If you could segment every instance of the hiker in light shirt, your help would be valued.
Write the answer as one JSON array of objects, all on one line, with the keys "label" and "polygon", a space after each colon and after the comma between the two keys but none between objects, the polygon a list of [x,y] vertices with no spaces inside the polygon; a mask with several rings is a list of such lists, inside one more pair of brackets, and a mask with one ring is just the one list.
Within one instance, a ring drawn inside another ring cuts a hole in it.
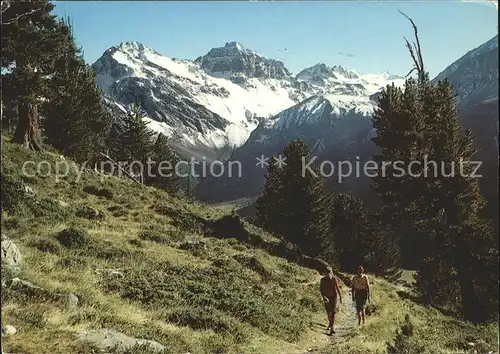
[{"label": "hiker in light shirt", "polygon": [[358,321],[358,325],[360,325],[362,320],[363,325],[365,322],[365,307],[366,301],[370,299],[370,288],[369,281],[367,277],[364,273],[364,268],[360,265],[357,270],[357,274],[352,278],[352,294],[353,302],[355,302],[356,306]]},{"label": "hiker in light shirt", "polygon": [[329,335],[335,333],[334,327],[334,323],[337,300],[337,293],[341,304],[342,302],[342,297],[339,286],[338,281],[334,275],[331,267],[328,267],[326,271],[325,275],[320,281],[320,292],[322,296],[327,314],[329,323],[327,330],[329,330]]}]

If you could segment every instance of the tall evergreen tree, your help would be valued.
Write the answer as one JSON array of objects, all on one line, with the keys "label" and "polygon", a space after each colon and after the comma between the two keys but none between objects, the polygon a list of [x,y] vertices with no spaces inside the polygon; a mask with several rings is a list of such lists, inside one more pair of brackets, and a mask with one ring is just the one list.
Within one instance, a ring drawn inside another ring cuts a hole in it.
[{"label": "tall evergreen tree", "polygon": [[280,229],[281,223],[279,220],[282,215],[283,196],[284,196],[280,179],[280,170],[277,165],[275,156],[270,159],[270,160],[266,176],[265,185],[262,194],[257,200],[255,205],[256,209],[257,223],[270,232],[277,234],[280,234],[282,230]]},{"label": "tall evergreen tree", "polygon": [[19,143],[36,150],[41,150],[40,140],[39,119],[40,106],[47,95],[47,84],[55,69],[53,64],[65,42],[65,30],[51,13],[55,5],[46,0],[39,0],[35,1],[10,1],[2,10],[2,37],[1,41],[2,89],[2,95],[8,95],[17,105],[18,121],[13,141]]},{"label": "tall evergreen tree", "polygon": [[180,179],[176,172],[175,166],[177,165],[180,159],[170,145],[168,139],[164,134],[160,133],[157,137],[153,146],[153,163],[151,176],[148,176],[148,183],[150,184],[166,190],[172,194],[178,193],[180,188]]},{"label": "tall evergreen tree", "polygon": [[399,249],[390,230],[380,222],[378,216],[371,213],[363,204],[361,200],[347,193],[335,193],[332,199],[331,216],[331,227],[338,253],[338,259],[340,267],[347,272],[354,273],[357,267],[361,264],[368,270],[373,273],[386,276],[396,274],[399,263]]},{"label": "tall evergreen tree", "polygon": [[48,142],[66,155],[71,156],[80,161],[96,160],[99,153],[103,151],[105,146],[105,141],[111,126],[111,116],[101,102],[101,93],[96,84],[94,72],[85,62],[80,51],[76,46],[69,23],[61,22],[61,26],[67,26],[68,34],[66,43],[61,54],[55,63],[57,70],[52,77],[50,84],[51,91],[45,112],[46,117],[43,121],[43,125]]},{"label": "tall evergreen tree", "polygon": [[[442,168],[437,178],[438,183],[430,185],[425,196],[426,201],[422,205],[423,214],[430,216],[440,212],[443,216],[440,221],[445,227],[439,228],[433,239],[435,252],[434,257],[435,261],[449,259],[451,268],[456,270],[460,291],[462,312],[467,319],[479,321],[490,315],[490,311],[484,312],[484,303],[490,300],[483,296],[491,296],[492,289],[487,289],[491,282],[485,282],[482,272],[498,274],[498,269],[488,268],[492,264],[490,258],[494,253],[495,244],[490,222],[483,218],[486,203],[480,192],[478,179],[470,176],[474,168],[466,162],[472,161],[475,154],[472,137],[469,131],[462,135],[459,123],[459,114],[451,85],[445,80],[436,85],[434,95],[437,114],[429,123],[432,132],[431,143],[434,149],[432,158]],[[428,225],[424,223],[423,227],[429,232],[435,230],[432,223]]]},{"label": "tall evergreen tree", "polygon": [[114,154],[121,161],[132,162],[137,161],[145,165],[148,161],[148,158],[153,158],[154,134],[155,133],[148,128],[148,122],[143,119],[147,116],[139,103],[135,102],[129,110],[127,115],[124,120],[123,125],[123,131],[115,148]]},{"label": "tall evergreen tree", "polygon": [[[294,244],[304,253],[313,256],[321,255],[323,250],[322,246],[330,236],[329,217],[328,209],[329,203],[329,196],[326,192],[323,185],[324,181],[319,174],[314,175],[303,168],[311,158],[310,150],[304,142],[297,140],[288,144],[283,151],[283,159],[286,164],[270,167],[267,177],[266,186],[262,196],[257,202],[257,208],[263,224],[267,226],[269,230],[276,233],[284,239]],[[271,162],[278,164],[278,159]],[[333,259],[333,255],[330,253],[329,257]]]},{"label": "tall evergreen tree", "polygon": [[[434,303],[444,289],[452,289],[456,282],[460,293],[460,303],[462,312],[467,319],[480,321],[488,314],[481,304],[487,303],[492,304],[491,279],[482,274],[498,274],[496,269],[490,267],[496,262],[491,258],[494,253],[492,232],[483,218],[484,201],[480,193],[477,179],[468,176],[472,169],[470,165],[460,170],[461,161],[470,161],[474,154],[470,133],[462,135],[458,119],[458,112],[451,85],[445,81],[432,85],[424,68],[417,35],[417,43],[413,47],[406,41],[419,76],[417,81],[407,80],[404,92],[388,87],[382,95],[374,120],[377,136],[374,140],[381,150],[378,160],[404,161],[407,168],[412,161],[435,161],[428,171],[425,166],[411,172],[425,174],[418,177],[407,176],[395,177],[392,171],[385,176],[375,179],[375,189],[386,205],[385,211],[397,212],[397,218],[408,222],[423,235],[429,235],[422,242],[427,251],[420,270],[417,284],[426,299]],[[449,274],[440,278],[441,284],[434,283],[437,274]],[[414,28],[417,33],[415,24],[410,20]]]},{"label": "tall evergreen tree", "polygon": [[361,200],[347,193],[335,193],[332,198],[332,202],[330,211],[331,215],[331,228],[334,241],[338,251],[338,261],[340,266],[344,271],[353,273],[360,264],[364,264],[364,257],[361,251],[366,234],[367,228],[367,216]]}]

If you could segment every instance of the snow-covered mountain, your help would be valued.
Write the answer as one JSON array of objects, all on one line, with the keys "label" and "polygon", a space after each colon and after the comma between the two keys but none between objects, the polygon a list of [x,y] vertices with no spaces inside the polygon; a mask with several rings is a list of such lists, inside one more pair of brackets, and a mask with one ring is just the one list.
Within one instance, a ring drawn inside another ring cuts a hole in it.
[{"label": "snow-covered mountain", "polygon": [[355,70],[346,68],[340,65],[329,67],[323,63],[319,63],[312,67],[303,70],[297,74],[296,78],[299,82],[303,82],[311,84],[315,87],[315,94],[331,94],[361,96],[368,96],[379,91],[388,84],[393,82],[397,85],[402,85],[405,79],[395,75],[391,75],[386,72],[379,74],[361,74]]},{"label": "snow-covered mountain", "polygon": [[214,76],[228,78],[237,83],[242,83],[246,77],[261,78],[269,78],[292,81],[292,75],[281,61],[270,59],[252,50],[246,48],[237,42],[229,42],[223,47],[211,49],[206,55],[197,58],[195,62],[199,63],[204,70]]},{"label": "snow-covered mountain", "polygon": [[373,131],[371,118],[376,103],[365,96],[333,95],[315,95],[283,111],[271,118],[262,120],[245,143],[233,153],[230,160],[241,163],[244,173],[238,178],[227,176],[213,178],[209,176],[201,181],[198,187],[197,196],[202,200],[209,202],[221,202],[241,198],[254,197],[260,193],[264,184],[266,170],[256,165],[256,159],[262,155],[269,157],[278,155],[289,142],[296,139],[301,139],[309,145],[320,163],[323,158],[355,161],[356,156],[371,156],[372,148],[371,136]]},{"label": "snow-covered mountain", "polygon": [[498,98],[498,35],[488,41],[467,53],[449,66],[433,80],[436,81],[447,78],[454,87],[458,95],[457,98],[462,107],[477,104],[481,102],[493,99]]},{"label": "snow-covered mountain", "polygon": [[[97,81],[108,103],[125,112],[128,105],[139,98],[147,112],[151,128],[172,137],[178,148],[188,151],[216,151],[228,146],[240,147],[263,119],[270,118],[310,97],[317,95],[330,95],[337,112],[353,109],[368,110],[367,98],[391,81],[402,82],[402,78],[390,77],[387,73],[366,75],[338,66],[330,68],[322,63],[304,70],[296,76],[292,75],[281,61],[270,59],[235,42],[230,42],[219,48],[214,48],[194,61],[169,58],[138,42],[125,42],[110,48],[92,65],[97,74]],[[327,71],[322,76],[323,81],[318,80],[318,74],[323,68]]]},{"label": "snow-covered mountain", "polygon": [[[314,154],[320,159],[326,157],[329,161],[342,160],[369,159],[376,150],[370,139],[373,133],[371,119],[380,88],[392,82],[399,86],[404,85],[404,79],[387,73],[372,75],[363,75],[356,71],[339,66],[328,67],[324,64],[318,64],[300,72],[296,77],[297,81],[308,83],[307,89],[314,91],[314,95],[270,118],[262,120],[250,136],[246,143],[235,151],[231,159],[243,162],[245,174],[242,178],[212,179],[208,178],[199,185],[198,194],[200,198],[209,201],[222,201],[245,197],[252,197],[260,193],[264,184],[265,169],[255,168],[255,158],[263,154],[267,156],[279,154],[287,143],[298,138],[302,139],[312,148]],[[491,155],[489,146],[498,141],[498,122],[493,130],[498,114],[498,45],[496,37],[486,43],[471,51],[451,65],[434,80],[438,80],[446,77],[457,88],[462,109],[462,124],[473,128],[478,143],[488,147],[480,149],[483,155]],[[364,190],[367,194],[369,179],[355,178],[350,180],[345,180],[342,187],[337,182],[336,187],[345,190]],[[499,161],[497,152],[492,160]],[[496,97],[496,104],[490,102]],[[494,135],[495,139],[488,135]]]},{"label": "snow-covered mountain", "polygon": [[292,87],[283,84],[281,79],[254,77],[242,74],[242,82],[238,84],[224,78],[218,78],[206,72],[199,63],[188,60],[171,59],[156,52],[152,49],[137,42],[126,42],[107,50],[92,66],[97,74],[97,82],[107,99],[125,112],[126,107],[137,99],[141,100],[151,122],[151,128],[162,132],[187,146],[194,147],[199,146],[217,149],[227,145],[242,145],[260,120],[295,104],[305,97]]}]

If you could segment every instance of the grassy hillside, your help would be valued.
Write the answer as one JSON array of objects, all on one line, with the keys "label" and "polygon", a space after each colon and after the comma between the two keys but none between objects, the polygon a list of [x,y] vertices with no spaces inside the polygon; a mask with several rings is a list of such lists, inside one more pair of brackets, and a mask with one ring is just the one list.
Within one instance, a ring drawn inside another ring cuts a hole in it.
[{"label": "grassy hillside", "polygon": [[[371,315],[365,327],[359,330],[354,327],[353,310],[346,292],[339,316],[339,335],[331,338],[323,334],[326,320],[317,290],[318,272],[286,259],[296,258],[290,250],[271,235],[229,214],[222,208],[214,208],[172,197],[159,190],[139,185],[129,180],[106,176],[88,170],[79,176],[74,170],[65,178],[25,176],[21,171],[25,161],[48,162],[41,166],[42,175],[62,161],[57,154],[31,152],[2,140],[2,196],[11,209],[2,211],[2,235],[8,236],[20,249],[22,260],[20,274],[13,274],[2,267],[2,325],[13,325],[18,333],[2,336],[3,350],[9,353],[93,353],[97,346],[78,340],[78,333],[91,330],[112,329],[132,337],[155,341],[164,346],[163,353],[303,353],[307,351],[376,353],[385,351],[386,343],[394,337],[396,329],[407,311],[414,316],[418,339],[431,351],[454,352],[467,348],[467,343],[482,341],[485,349],[497,348],[497,325],[474,327],[421,306],[410,297],[408,289],[376,279]],[[128,353],[152,353],[142,345]],[[70,306],[67,299],[70,293],[78,297],[78,303]],[[14,276],[33,284],[28,286],[11,280]],[[27,185],[37,194],[23,192]]]}]

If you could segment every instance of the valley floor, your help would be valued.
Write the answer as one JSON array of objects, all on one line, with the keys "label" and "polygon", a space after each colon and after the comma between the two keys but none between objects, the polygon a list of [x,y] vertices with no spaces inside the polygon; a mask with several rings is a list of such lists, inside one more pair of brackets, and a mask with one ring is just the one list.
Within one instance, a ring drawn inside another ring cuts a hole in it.
[{"label": "valley floor", "polygon": [[[250,224],[228,215],[225,209],[214,208],[172,197],[162,191],[88,171],[79,175],[74,170],[62,179],[22,175],[21,168],[25,161],[48,162],[53,167],[61,160],[57,154],[30,152],[3,139],[2,164],[2,253],[7,242],[15,243],[22,256],[18,271],[2,264],[2,328],[12,326],[17,330],[2,332],[2,351],[15,354],[64,353],[175,353],[383,353],[407,313],[411,315],[415,325],[415,337],[431,353],[467,352],[473,346],[487,352],[498,348],[498,324],[473,326],[424,306],[412,297],[410,288],[373,278],[373,301],[368,307],[370,314],[366,324],[358,329],[347,285],[343,284],[344,300],[337,318],[337,334],[330,337],[325,334],[326,316],[319,296],[317,271],[303,267],[285,258],[279,240]],[[346,283],[349,276],[338,273]],[[116,345],[115,349],[106,348],[109,344]]]}]

